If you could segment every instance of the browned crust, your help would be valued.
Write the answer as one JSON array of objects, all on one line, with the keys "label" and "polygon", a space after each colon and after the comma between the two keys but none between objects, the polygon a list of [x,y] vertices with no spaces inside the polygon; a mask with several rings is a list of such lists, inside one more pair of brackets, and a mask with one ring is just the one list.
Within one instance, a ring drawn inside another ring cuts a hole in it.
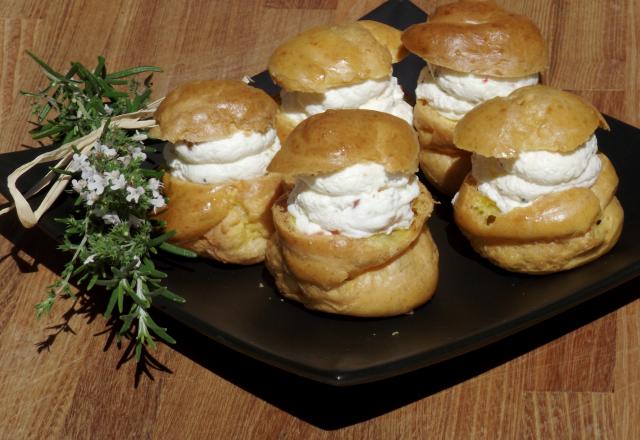
[{"label": "browned crust", "polygon": [[274,235],[267,248],[266,265],[274,277],[279,291],[287,298],[301,303],[307,308],[330,313],[362,317],[376,317],[391,316],[407,313],[428,301],[434,294],[438,279],[438,250],[426,226],[418,236],[403,252],[380,265],[362,272],[338,285],[325,289],[318,285],[298,279],[291,271],[283,258],[282,249],[278,235]]},{"label": "browned crust", "polygon": [[415,132],[404,120],[385,113],[368,110],[329,110],[323,113],[313,116],[300,123],[287,138],[280,151],[276,154],[269,167],[270,171],[294,175],[313,175],[338,171],[358,163],[373,162],[383,165],[388,172],[413,174],[418,169],[418,154],[419,146]]},{"label": "browned crust", "polygon": [[274,100],[263,91],[239,81],[225,80],[205,80],[186,83],[171,91],[160,105],[154,116],[158,124],[153,136],[175,143],[179,141],[194,142],[201,142],[230,136],[239,130],[264,133],[273,127],[278,107]]},{"label": "browned crust", "polygon": [[363,26],[357,23],[339,26],[323,26],[310,29],[286,41],[275,50],[269,61],[268,69],[275,82],[287,91],[312,92],[323,92],[330,88],[344,86],[361,82],[370,79],[381,79],[391,76],[392,57],[388,49],[384,46]]},{"label": "browned crust", "polygon": [[250,180],[243,180],[221,185],[212,185],[193,183],[174,178],[166,172],[163,179],[165,194],[168,198],[168,206],[156,216],[166,222],[166,230],[176,230],[176,235],[170,240],[181,246],[194,251],[203,256],[227,263],[244,264],[254,264],[263,260],[267,241],[273,232],[273,224],[271,216],[271,207],[282,191],[281,177],[276,174],[268,174],[262,177]]},{"label": "browned crust", "polygon": [[614,168],[606,156],[599,153],[603,166],[596,182],[591,188],[575,188],[541,197],[527,207],[516,208],[506,213],[501,213],[492,201],[478,191],[476,182],[470,174],[461,187],[454,205],[454,220],[467,236],[482,239],[516,240],[522,242],[541,240],[553,240],[582,235],[591,229],[594,223],[614,196],[617,186],[618,178]]},{"label": "browned crust", "polygon": [[509,271],[533,274],[546,274],[570,269],[585,264],[598,258],[611,250],[618,240],[622,230],[624,218],[624,212],[618,200],[615,196],[594,222],[589,230],[581,235],[543,241],[524,242],[520,241],[484,239],[477,237],[470,237],[470,241],[475,250],[493,263]]},{"label": "browned crust", "polygon": [[515,157],[519,152],[542,150],[558,152],[571,152],[584,143],[599,126],[608,130],[608,125],[596,108],[581,97],[552,87],[541,85],[534,85],[517,89],[508,96],[495,98],[477,106],[465,115],[455,127],[453,141],[458,148],[490,157]]},{"label": "browned crust", "polygon": [[411,26],[402,34],[402,41],[407,48],[432,64],[463,72],[501,77],[516,77],[528,75],[546,70],[549,63],[546,44],[536,25],[524,16],[511,13],[499,7],[492,1],[461,1],[440,6],[427,22]]}]

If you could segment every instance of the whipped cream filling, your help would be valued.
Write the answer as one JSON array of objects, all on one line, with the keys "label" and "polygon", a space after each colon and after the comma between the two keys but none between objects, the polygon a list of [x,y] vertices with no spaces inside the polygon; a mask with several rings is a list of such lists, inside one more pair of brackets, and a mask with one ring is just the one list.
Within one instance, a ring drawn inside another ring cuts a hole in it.
[{"label": "whipped cream filling", "polygon": [[173,177],[196,183],[217,184],[237,180],[244,180],[262,176],[266,173],[266,169],[275,155],[280,149],[281,145],[274,128],[264,133],[238,131],[230,136],[205,142],[189,144],[185,143],[167,144],[163,152],[166,163]]},{"label": "whipped cream filling", "polygon": [[592,135],[586,142],[577,149],[569,153],[560,153],[545,151],[534,151],[522,152],[515,158],[506,159],[490,158],[475,154],[471,156],[472,168],[472,174],[478,183],[478,190],[493,201],[502,212],[507,212],[515,208],[528,206],[538,198],[548,194],[578,187],[591,187],[597,179],[602,166],[601,161],[597,154],[598,149],[596,136]]},{"label": "whipped cream filling", "polygon": [[497,97],[504,97],[519,88],[539,83],[539,74],[516,78],[502,78],[458,72],[444,67],[426,66],[420,73],[416,90],[416,98],[426,100],[430,106],[445,117],[456,121],[461,119],[465,114],[476,106],[490,99]]},{"label": "whipped cream filling", "polygon": [[332,88],[323,93],[311,93],[282,91],[281,96],[283,112],[298,124],[310,116],[321,113],[329,109],[363,109],[374,110],[391,114],[412,124],[412,107],[404,101],[404,94],[395,77],[391,76],[389,79],[375,80],[369,80],[348,86]]},{"label": "whipped cream filling", "polygon": [[418,181],[415,175],[410,175],[387,173],[382,165],[375,163],[363,163],[348,167],[340,171],[324,175],[299,177],[294,188],[288,198],[288,211],[295,219],[297,229],[306,234],[338,234],[355,238],[364,238],[380,233],[390,234],[393,230],[407,228],[411,225],[414,215],[411,204],[420,192]]}]

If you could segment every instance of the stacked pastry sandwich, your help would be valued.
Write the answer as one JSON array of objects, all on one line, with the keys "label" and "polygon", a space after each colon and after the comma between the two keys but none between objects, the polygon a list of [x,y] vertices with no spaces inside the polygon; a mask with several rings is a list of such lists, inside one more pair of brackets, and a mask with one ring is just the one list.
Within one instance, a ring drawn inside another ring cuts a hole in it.
[{"label": "stacked pastry sandwich", "polygon": [[408,312],[427,301],[435,290],[438,273],[438,251],[425,224],[433,208],[431,196],[415,177],[418,165],[418,145],[415,133],[407,123],[398,118],[381,112],[365,110],[329,110],[304,121],[291,133],[271,164],[269,170],[295,176],[295,186],[273,206],[275,232],[267,250],[266,264],[282,294],[313,309],[356,316],[388,316]]},{"label": "stacked pastry sandwich", "polygon": [[457,125],[454,136],[455,146],[471,153],[472,170],[463,183],[454,203],[455,220],[476,250],[497,265],[512,271],[531,273],[549,273],[572,268],[595,259],[609,251],[619,238],[623,221],[623,211],[616,196],[618,178],[612,165],[605,155],[598,152],[597,139],[594,132],[598,127],[609,129],[601,114],[591,105],[578,96],[546,86],[537,85],[519,89],[505,98],[496,98],[471,110]]},{"label": "stacked pastry sandwich", "polygon": [[404,101],[404,94],[392,72],[392,63],[401,60],[406,54],[400,39],[401,32],[381,23],[370,21],[360,21],[349,25],[313,28],[288,40],[276,49],[269,62],[269,71],[274,81],[282,88],[281,99],[281,111],[278,117],[278,133],[283,141],[295,126],[310,116],[323,112],[328,109],[367,109],[390,113],[411,123],[412,115],[411,106]]},{"label": "stacked pastry sandwich", "polygon": [[178,231],[172,241],[205,256],[227,263],[252,264],[263,260],[267,241],[273,230],[270,209],[273,202],[281,193],[281,177],[265,170],[281,146],[274,125],[278,105],[264,92],[239,81],[211,80],[192,82],[176,88],[163,101],[155,115],[158,126],[150,135],[170,141],[164,151],[165,160],[169,169],[164,178],[164,193],[169,197],[168,207],[157,216],[166,222],[167,229]]},{"label": "stacked pastry sandwich", "polygon": [[427,61],[427,66],[421,71],[416,90],[416,104],[414,110],[414,124],[418,132],[421,146],[420,167],[432,184],[445,194],[453,195],[470,169],[469,154],[453,144],[453,131],[458,121],[475,106],[497,96],[505,96],[517,88],[538,83],[539,73],[548,67],[548,58],[544,40],[536,26],[525,17],[510,13],[497,6],[493,1],[464,0],[439,7],[426,23],[411,26],[402,34],[402,41],[409,50]]}]

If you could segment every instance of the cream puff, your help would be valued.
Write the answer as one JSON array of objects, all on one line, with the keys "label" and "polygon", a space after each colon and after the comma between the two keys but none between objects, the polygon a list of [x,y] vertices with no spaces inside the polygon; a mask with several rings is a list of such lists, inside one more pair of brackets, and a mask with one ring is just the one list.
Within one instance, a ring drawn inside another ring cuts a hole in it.
[{"label": "cream puff", "polygon": [[281,294],[311,309],[338,314],[367,317],[396,315],[408,312],[429,300],[435,291],[438,275],[438,250],[425,223],[433,210],[433,201],[429,193],[415,176],[418,166],[418,144],[416,134],[405,121],[385,113],[368,110],[330,110],[305,120],[291,133],[268,168],[273,171],[295,177],[295,185],[278,200],[272,209],[276,232],[267,247],[266,264]]},{"label": "cream puff", "polygon": [[267,172],[267,167],[280,148],[275,126],[277,103],[264,92],[240,81],[220,80],[192,81],[180,86],[168,94],[154,115],[158,125],[151,132],[151,136],[168,141],[163,153],[168,169],[164,177],[164,192],[168,199],[168,206],[156,216],[166,222],[166,229],[177,231],[172,241],[203,256],[227,263],[251,264],[263,261],[267,242],[273,231],[270,207],[282,191],[281,176]]},{"label": "cream puff", "polygon": [[416,104],[414,108],[414,124],[417,129],[421,146],[420,167],[427,178],[438,190],[448,195],[454,195],[470,168],[469,154],[456,148],[452,142],[453,132],[458,121],[470,110],[481,103],[498,96],[504,97],[516,89],[539,83],[539,73],[548,67],[548,58],[545,42],[538,29],[528,18],[505,11],[492,1],[476,1],[458,1],[439,7],[427,22],[411,26],[402,35],[402,41],[409,50],[426,60],[427,65],[420,73],[416,90]]},{"label": "cream puff", "polygon": [[346,25],[317,27],[304,32],[286,41],[275,50],[270,59],[268,69],[275,83],[281,87],[281,109],[277,121],[278,132],[283,142],[296,125],[311,116],[329,109],[368,109],[389,113],[411,123],[412,115],[411,106],[404,101],[404,94],[392,72],[392,63],[401,60],[407,53],[400,40],[401,32],[387,25],[372,21],[360,21]]},{"label": "cream puff", "polygon": [[473,109],[456,125],[453,141],[457,147],[471,154],[472,169],[454,199],[454,219],[475,250],[495,264],[511,271],[535,274],[542,274],[570,269],[596,259],[611,249],[620,237],[624,216],[622,207],[615,195],[618,181],[614,167],[604,154],[598,152],[597,138],[593,132],[599,127],[608,129],[607,123],[593,106],[578,96],[546,86],[537,85],[518,89],[505,98],[495,98]]}]

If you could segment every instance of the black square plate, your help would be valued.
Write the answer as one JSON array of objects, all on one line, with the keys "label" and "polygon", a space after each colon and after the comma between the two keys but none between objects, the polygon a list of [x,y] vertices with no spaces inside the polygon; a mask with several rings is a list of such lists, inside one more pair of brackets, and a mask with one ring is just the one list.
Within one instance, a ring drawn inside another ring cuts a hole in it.
[{"label": "black square plate", "polygon": [[[633,181],[640,158],[640,130],[608,117],[612,132],[598,132],[599,147],[612,161],[620,176],[619,198],[626,212],[625,227],[619,242],[610,253],[590,264],[567,272],[545,276],[531,276],[512,274],[498,269],[475,255],[451,220],[451,211],[447,201],[441,204],[429,224],[440,251],[440,282],[433,300],[410,315],[383,319],[353,319],[312,312],[280,297],[263,265],[247,267],[225,266],[204,260],[162,260],[157,263],[169,273],[167,287],[187,298],[185,305],[157,301],[156,305],[172,317],[215,341],[260,360],[293,373],[332,385],[350,385],[378,380],[418,369],[476,349],[508,336],[597,296],[640,274],[640,194],[634,187]],[[387,23],[401,29],[426,19],[425,13],[409,2],[387,2],[366,17]],[[416,77],[424,62],[411,55],[396,67],[395,72],[408,95],[415,89]],[[6,176],[20,164],[35,156],[36,150],[0,155],[1,190],[6,196]],[[61,227],[52,220],[70,211],[70,197],[60,200],[42,220],[40,226],[55,238],[61,235]],[[277,92],[267,73],[255,76],[255,84],[272,93]],[[39,174],[35,170],[20,181],[24,188],[32,186]]]}]

